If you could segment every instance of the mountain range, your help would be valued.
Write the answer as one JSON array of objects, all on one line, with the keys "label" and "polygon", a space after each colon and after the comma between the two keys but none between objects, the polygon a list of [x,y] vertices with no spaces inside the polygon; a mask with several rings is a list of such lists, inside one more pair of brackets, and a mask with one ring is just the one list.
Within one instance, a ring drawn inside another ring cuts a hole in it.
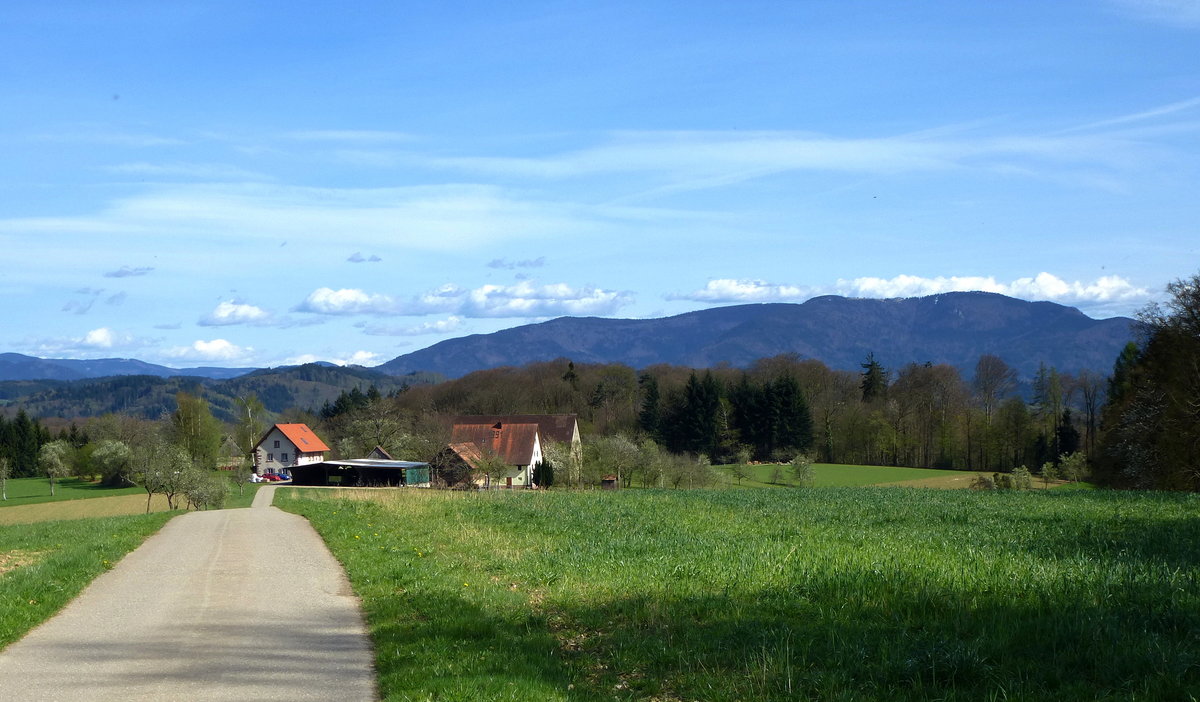
[{"label": "mountain range", "polygon": [[117,358],[81,360],[69,359],[45,359],[14,353],[0,353],[0,380],[75,380],[100,377],[134,375],[146,375],[164,378],[178,376],[183,376],[213,379],[228,379],[251,372],[255,368],[236,368],[202,367],[176,369],[132,359],[121,359]]},{"label": "mountain range", "polygon": [[[341,389],[358,382],[383,378],[377,385],[392,385],[385,377],[419,374],[423,383],[437,376],[455,378],[479,370],[565,358],[581,363],[621,363],[638,369],[659,363],[699,368],[725,364],[743,368],[761,358],[787,353],[817,359],[836,369],[857,370],[869,353],[890,369],[909,363],[944,363],[956,366],[969,378],[981,354],[997,354],[1028,380],[1043,363],[1069,373],[1087,369],[1108,373],[1120,349],[1134,337],[1137,323],[1129,318],[1092,319],[1075,308],[1048,302],[1029,302],[991,293],[963,292],[916,298],[868,299],[822,296],[803,303],[752,304],[718,307],[657,319],[561,318],[490,333],[451,339],[396,358],[372,369],[350,368],[332,384]],[[175,369],[131,359],[45,359],[5,352],[0,355],[0,381],[70,381],[113,376],[152,376],[159,379],[186,378],[206,384],[246,378],[240,385],[266,386],[268,378],[287,377],[288,368],[265,370],[210,367]],[[0,399],[22,395],[16,387],[0,388]]]},{"label": "mountain range", "polygon": [[1122,347],[1134,338],[1136,321],[1125,317],[1094,320],[1075,308],[1049,302],[1028,302],[993,293],[959,292],[917,298],[865,299],[823,295],[800,304],[753,304],[713,308],[657,319],[560,318],[491,333],[447,340],[399,357],[375,368],[392,375],[424,370],[455,378],[475,370],[564,358],[587,363],[622,363],[638,369],[662,363],[702,368],[724,363],[743,368],[758,359],[788,352],[820,360],[835,369],[857,370],[870,353],[888,368],[898,368],[910,362],[956,365],[969,378],[981,354],[999,355],[1024,378],[1032,378],[1041,363],[1072,373],[1087,369],[1108,373]]}]

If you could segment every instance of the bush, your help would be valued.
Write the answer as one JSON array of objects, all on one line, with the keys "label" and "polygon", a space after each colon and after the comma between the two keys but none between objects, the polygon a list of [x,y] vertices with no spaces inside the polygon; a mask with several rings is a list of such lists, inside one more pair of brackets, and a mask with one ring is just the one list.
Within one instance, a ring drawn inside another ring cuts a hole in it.
[{"label": "bush", "polygon": [[972,482],[970,488],[974,490],[994,490],[998,487],[992,477],[982,474],[978,474]]},{"label": "bush", "polygon": [[1011,477],[1014,488],[1024,490],[1033,489],[1033,479],[1029,470],[1023,465],[1016,467],[1012,472]]}]

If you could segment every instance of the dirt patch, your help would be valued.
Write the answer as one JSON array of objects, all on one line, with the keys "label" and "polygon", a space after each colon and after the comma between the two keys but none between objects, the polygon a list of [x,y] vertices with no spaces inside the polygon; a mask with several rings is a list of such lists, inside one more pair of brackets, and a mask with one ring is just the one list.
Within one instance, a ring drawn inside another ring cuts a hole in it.
[{"label": "dirt patch", "polygon": [[[125,495],[120,496],[73,500],[7,507],[0,511],[0,525],[17,524],[111,516],[116,516],[146,513],[146,495]],[[167,507],[165,496],[155,495],[151,503],[151,511],[165,511]]]},{"label": "dirt patch", "polygon": [[41,557],[41,552],[22,550],[14,550],[6,552],[0,552],[0,576],[14,569],[34,563]]}]

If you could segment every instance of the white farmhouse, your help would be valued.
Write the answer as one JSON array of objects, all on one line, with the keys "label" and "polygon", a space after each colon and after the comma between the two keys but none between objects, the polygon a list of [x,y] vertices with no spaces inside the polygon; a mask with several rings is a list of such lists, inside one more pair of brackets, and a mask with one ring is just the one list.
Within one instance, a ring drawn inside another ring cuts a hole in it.
[{"label": "white farmhouse", "polygon": [[324,461],[324,453],[331,450],[306,424],[275,424],[256,445],[254,451],[254,464],[256,473],[272,472],[288,475],[291,467]]}]

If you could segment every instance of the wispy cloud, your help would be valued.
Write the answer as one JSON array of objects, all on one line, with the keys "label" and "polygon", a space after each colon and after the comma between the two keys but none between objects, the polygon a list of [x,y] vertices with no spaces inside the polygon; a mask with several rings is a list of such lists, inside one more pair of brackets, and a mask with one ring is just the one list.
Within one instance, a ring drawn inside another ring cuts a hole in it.
[{"label": "wispy cloud", "polygon": [[110,278],[119,278],[145,276],[154,270],[154,267],[139,267],[121,266],[118,270],[106,272],[103,275]]},{"label": "wispy cloud", "polygon": [[956,130],[930,130],[918,133],[866,138],[787,132],[636,132],[616,134],[607,144],[536,158],[482,157],[433,158],[430,165],[495,176],[553,179],[575,178],[600,174],[639,173],[668,180],[673,188],[682,190],[717,187],[786,172],[834,172],[873,175],[943,171],[992,171],[1009,167],[1032,174],[1087,169],[1126,169],[1138,163],[1148,150],[1145,145],[1105,134],[980,134],[972,127]]},{"label": "wispy cloud", "polygon": [[542,256],[537,258],[513,261],[503,258],[494,259],[487,264],[488,268],[512,270],[519,268],[539,268],[544,266],[546,262],[545,256]]},{"label": "wispy cloud", "polygon": [[1109,0],[1110,4],[1119,11],[1129,16],[1178,27],[1185,28],[1200,28],[1200,4],[1194,0]]},{"label": "wispy cloud", "polygon": [[127,175],[161,177],[176,177],[192,179],[228,181],[259,180],[272,180],[273,178],[264,174],[227,164],[174,162],[174,163],[158,163],[137,162],[114,165],[106,168],[108,172]]},{"label": "wispy cloud", "polygon": [[381,262],[383,258],[373,254],[368,257],[364,257],[360,252],[355,252],[345,260],[353,263],[376,262]]},{"label": "wispy cloud", "polygon": [[360,143],[391,143],[416,141],[417,137],[411,134],[402,132],[381,130],[302,130],[289,132],[285,136],[290,139],[302,141],[314,141]]}]

